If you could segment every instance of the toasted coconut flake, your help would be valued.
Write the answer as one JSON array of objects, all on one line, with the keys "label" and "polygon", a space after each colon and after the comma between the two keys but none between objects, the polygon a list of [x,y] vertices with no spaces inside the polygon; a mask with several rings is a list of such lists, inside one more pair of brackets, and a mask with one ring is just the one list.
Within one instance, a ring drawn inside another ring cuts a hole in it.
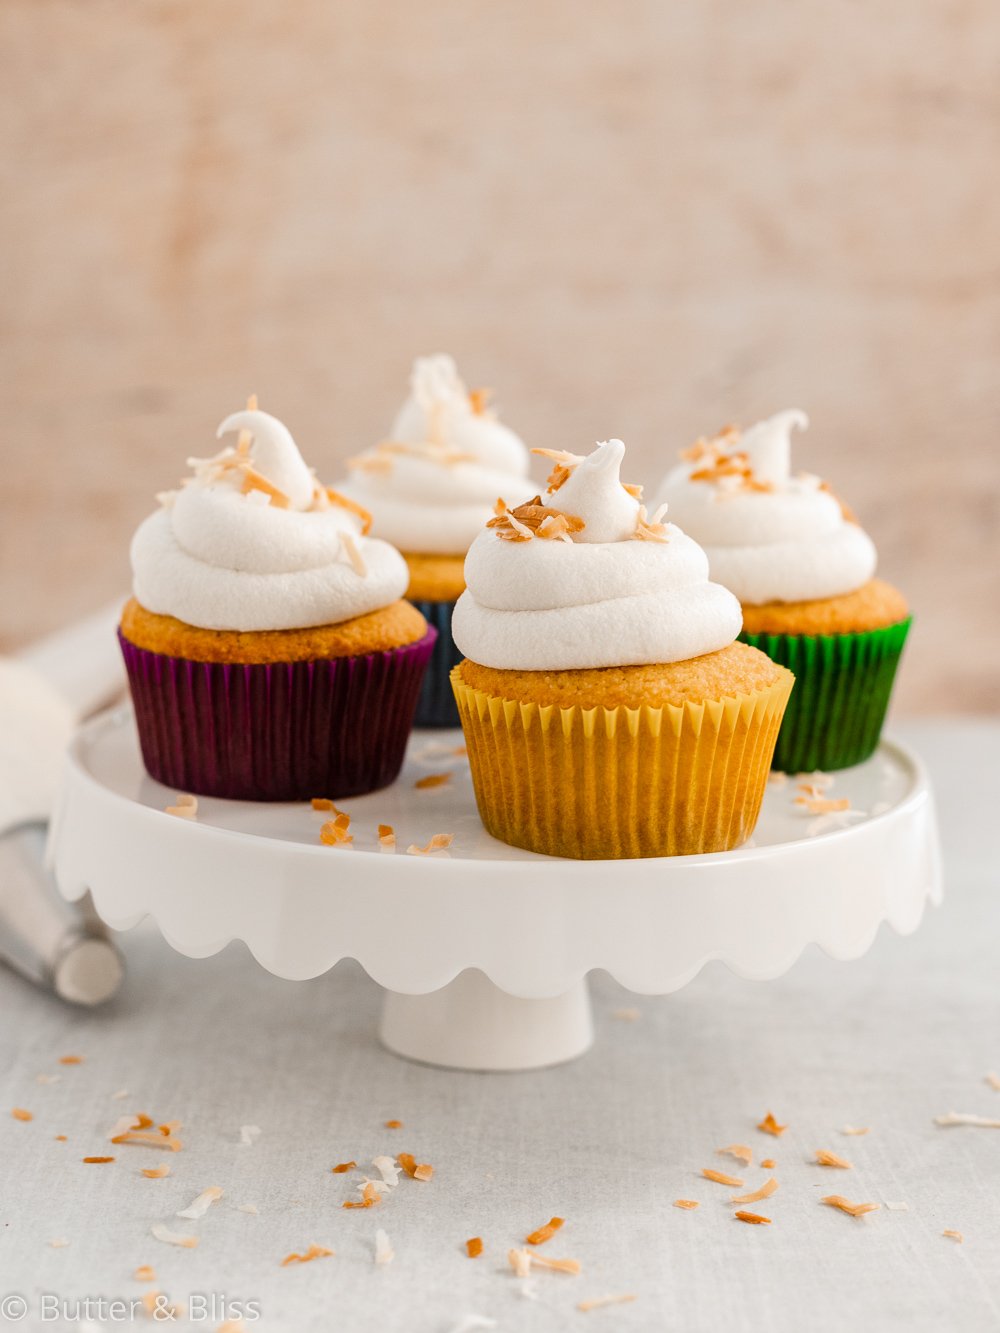
[{"label": "toasted coconut flake", "polygon": [[830,1195],[822,1198],[819,1202],[837,1209],[855,1218],[863,1216],[879,1209],[881,1205],[875,1202],[852,1203],[842,1196],[838,1195]]},{"label": "toasted coconut flake", "polygon": [[788,781],[788,774],[779,770],[772,770],[769,774],[767,781],[769,786],[782,787],[786,785]]},{"label": "toasted coconut flake", "polygon": [[757,1125],[757,1129],[762,1132],[769,1134],[775,1137],[779,1137],[787,1130],[788,1126],[778,1124],[771,1112],[768,1112],[762,1121]]},{"label": "toasted coconut flake", "polygon": [[72,1066],[84,1063],[84,1057],[77,1055],[67,1055],[59,1058],[59,1063],[62,1065]]},{"label": "toasted coconut flake", "polygon": [[717,1154],[722,1155],[729,1155],[741,1161],[746,1165],[751,1165],[753,1154],[750,1146],[741,1144],[732,1144],[716,1150]]},{"label": "toasted coconut flake", "polygon": [[332,812],[339,814],[340,812],[333,801],[331,799],[322,797],[313,797],[310,803],[313,810],[320,812]]},{"label": "toasted coconut flake", "polygon": [[714,1182],[733,1187],[741,1187],[746,1183],[742,1179],[713,1170],[709,1168],[704,1168],[701,1173],[703,1177]]},{"label": "toasted coconut flake", "polygon": [[425,848],[414,844],[408,846],[407,853],[413,855],[429,855],[439,851],[445,850],[453,844],[454,834],[434,834]]},{"label": "toasted coconut flake", "polygon": [[344,509],[353,514],[361,520],[361,536],[367,536],[372,528],[372,514],[362,505],[338,491],[330,487],[324,487],[322,492],[328,502],[333,505]]},{"label": "toasted coconut flake", "polygon": [[434,1168],[428,1164],[418,1164],[411,1153],[399,1153],[398,1158],[402,1170],[411,1178],[422,1181],[428,1181],[432,1178]]},{"label": "toasted coconut flake", "polygon": [[934,1118],[934,1123],[942,1127],[963,1126],[969,1126],[993,1128],[1000,1128],[1000,1119],[991,1118],[969,1113],[959,1113],[952,1111]]},{"label": "toasted coconut flake", "polygon": [[385,824],[379,824],[377,832],[379,848],[380,852],[395,853],[396,847],[396,836],[393,826]]},{"label": "toasted coconut flake", "polygon": [[660,506],[655,512],[651,518],[648,517],[645,505],[640,504],[636,520],[636,527],[632,537],[637,540],[653,541],[663,544],[669,542],[665,524],[661,521],[668,507],[664,504]]},{"label": "toasted coconut flake", "polygon": [[150,1230],[153,1237],[164,1243],[184,1248],[196,1248],[200,1239],[194,1235],[188,1235],[173,1231],[162,1223],[154,1223]]},{"label": "toasted coconut flake", "polygon": [[27,1122],[33,1120],[34,1116],[32,1112],[22,1107],[14,1107],[11,1111],[11,1116],[16,1120],[23,1122]]},{"label": "toasted coconut flake", "polygon": [[700,1205],[699,1201],[681,1198],[673,1201],[673,1206],[680,1209],[687,1210],[692,1210],[697,1209]]},{"label": "toasted coconut flake", "polygon": [[474,415],[480,416],[484,415],[487,411],[490,399],[493,391],[489,388],[476,388],[468,391],[469,404]]},{"label": "toasted coconut flake", "polygon": [[[559,538],[571,541],[572,534],[584,530],[584,521],[577,516],[568,514],[543,504],[540,496],[536,496],[530,501],[510,510],[502,500],[498,501],[497,515],[486,526],[495,529],[497,536],[505,540],[522,541],[539,537],[543,539]],[[544,524],[545,532],[541,531]]]},{"label": "toasted coconut flake", "polygon": [[186,804],[182,805],[178,803],[173,805],[168,805],[165,809],[165,813],[172,816],[193,820],[197,820],[197,805]]},{"label": "toasted coconut flake", "polygon": [[343,1174],[357,1167],[357,1163],[354,1159],[350,1161],[335,1165],[330,1171],[334,1174]]},{"label": "toasted coconut flake", "polygon": [[294,1264],[304,1264],[320,1258],[333,1256],[336,1252],[327,1247],[312,1243],[304,1253],[290,1253],[281,1260],[281,1266],[285,1267]]},{"label": "toasted coconut flake", "polygon": [[395,1187],[398,1183],[401,1167],[397,1165],[392,1157],[385,1155],[374,1157],[372,1164],[380,1173],[382,1179],[389,1187]]},{"label": "toasted coconut flake", "polygon": [[137,1267],[133,1274],[133,1279],[140,1282],[151,1282],[156,1280],[156,1273],[152,1266],[148,1265],[142,1265]]},{"label": "toasted coconut flake", "polygon": [[403,1128],[403,1121],[396,1119],[391,1119],[384,1122],[384,1127],[388,1129],[399,1129]]},{"label": "toasted coconut flake", "polygon": [[240,491],[245,495],[255,491],[261,493],[266,496],[273,507],[280,509],[287,509],[291,507],[290,499],[284,492],[274,485],[248,462],[244,461],[241,466],[244,475]]},{"label": "toasted coconut flake", "polygon": [[852,1165],[849,1161],[826,1149],[817,1149],[815,1153],[816,1160],[819,1165],[826,1167],[844,1169],[852,1169]]},{"label": "toasted coconut flake", "polygon": [[212,1204],[216,1202],[223,1197],[223,1191],[221,1187],[211,1186],[202,1191],[187,1208],[178,1212],[176,1216],[186,1219],[195,1220],[204,1216]]},{"label": "toasted coconut flake", "polygon": [[587,1312],[608,1306],[634,1302],[637,1298],[636,1293],[622,1293],[620,1294],[602,1296],[582,1301],[577,1304],[577,1309],[582,1312]]},{"label": "toasted coconut flake", "polygon": [[50,1240],[49,1243],[50,1247],[57,1249],[66,1247],[70,1245],[70,1241],[66,1238],[58,1237]]},{"label": "toasted coconut flake", "polygon": [[761,1160],[760,1165],[762,1168],[772,1170],[776,1168],[776,1163],[774,1159],[768,1158]]},{"label": "toasted coconut flake", "polygon": [[[138,1116],[121,1118],[112,1129],[109,1139],[114,1144],[138,1144],[167,1149],[173,1152],[180,1151],[184,1144],[174,1135],[174,1131],[180,1127],[180,1122],[168,1122],[153,1130],[154,1120],[141,1112]],[[122,1124],[128,1128],[122,1129]]]},{"label": "toasted coconut flake", "polygon": [[794,799],[794,804],[803,808],[808,814],[815,815],[829,814],[847,811],[851,809],[851,801],[845,797],[841,799],[800,796]]},{"label": "toasted coconut flake", "polygon": [[482,1238],[478,1237],[469,1238],[465,1244],[467,1257],[472,1258],[479,1257],[483,1252],[483,1243]]},{"label": "toasted coconut flake", "polygon": [[532,1258],[530,1252],[524,1248],[513,1248],[508,1251],[508,1261],[516,1276],[524,1279],[530,1275]]},{"label": "toasted coconut flake", "polygon": [[560,450],[536,448],[530,452],[551,459],[554,465],[546,483],[548,494],[553,494],[564,484],[571,474],[574,468],[584,461],[584,456]]},{"label": "toasted coconut flake", "polygon": [[533,1266],[541,1267],[553,1271],[574,1275],[580,1274],[581,1266],[579,1260],[568,1258],[558,1259],[552,1258],[543,1253],[534,1252],[530,1254],[530,1261]]},{"label": "toasted coconut flake", "polygon": [[431,774],[427,775],[416,780],[414,784],[415,789],[421,790],[441,787],[450,783],[453,775],[449,772]]},{"label": "toasted coconut flake", "polygon": [[526,1244],[537,1246],[546,1242],[564,1225],[565,1219],[555,1216],[547,1223],[526,1236]]},{"label": "toasted coconut flake", "polygon": [[742,1210],[737,1210],[734,1215],[735,1219],[741,1222],[753,1225],[771,1225],[772,1219],[762,1215]]},{"label": "toasted coconut flake", "polygon": [[342,548],[356,575],[361,578],[367,577],[367,568],[356,541],[350,533],[342,532],[340,538]]},{"label": "toasted coconut flake", "polygon": [[140,1173],[145,1177],[151,1179],[159,1179],[167,1177],[171,1174],[171,1167],[165,1164],[155,1168],[143,1168]]},{"label": "toasted coconut flake", "polygon": [[348,832],[351,820],[350,816],[342,812],[333,820],[325,822],[319,830],[319,837],[320,843],[326,846],[347,846],[353,843],[353,835]]},{"label": "toasted coconut flake", "polygon": [[945,1229],[942,1233],[943,1237],[951,1238],[961,1245],[964,1241],[964,1237],[962,1232],[954,1229]]},{"label": "toasted coconut flake", "polygon": [[235,1319],[226,1321],[217,1328],[216,1333],[248,1333],[247,1327],[245,1323],[242,1319]]},{"label": "toasted coconut flake", "polygon": [[256,1125],[244,1125],[240,1127],[240,1140],[241,1146],[251,1146],[260,1135],[262,1131],[260,1127]]},{"label": "toasted coconut flake", "polygon": [[844,1136],[862,1136],[870,1133],[870,1127],[865,1127],[843,1126],[840,1131]]},{"label": "toasted coconut flake", "polygon": [[637,1008],[629,1007],[614,1010],[612,1016],[615,1020],[632,1022],[637,1021],[641,1018],[641,1011]]},{"label": "toasted coconut flake", "polygon": [[259,1215],[259,1210],[256,1204],[252,1203],[246,1203],[244,1204],[238,1205],[236,1210],[246,1214],[255,1216]]},{"label": "toasted coconut flake", "polygon": [[756,1190],[742,1195],[736,1195],[730,1196],[730,1202],[740,1204],[756,1202],[772,1196],[778,1190],[778,1181],[772,1177]]},{"label": "toasted coconut flake", "polygon": [[116,1160],[114,1156],[85,1156],[81,1161],[86,1164],[105,1164],[112,1163]]},{"label": "toasted coconut flake", "polygon": [[60,1134],[54,1136],[55,1141],[64,1142],[68,1142],[68,1137],[64,1134]]},{"label": "toasted coconut flake", "polygon": [[994,1073],[990,1073],[985,1076],[985,1081],[989,1086],[995,1090],[1000,1091],[1000,1075]]},{"label": "toasted coconut flake", "polygon": [[366,1179],[360,1187],[362,1194],[361,1200],[347,1200],[343,1202],[342,1207],[348,1209],[369,1208],[378,1204],[381,1200],[381,1194],[376,1183]]},{"label": "toasted coconut flake", "polygon": [[382,1266],[390,1264],[396,1255],[384,1230],[378,1229],[375,1235],[374,1259],[375,1265]]}]

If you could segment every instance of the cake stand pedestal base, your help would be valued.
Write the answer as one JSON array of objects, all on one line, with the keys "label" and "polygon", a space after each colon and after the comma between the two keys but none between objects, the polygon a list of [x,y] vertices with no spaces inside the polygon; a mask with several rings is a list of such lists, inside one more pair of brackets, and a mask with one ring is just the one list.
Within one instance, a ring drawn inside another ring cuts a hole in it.
[{"label": "cake stand pedestal base", "polygon": [[386,992],[379,1034],[383,1043],[393,1053],[423,1063],[449,1068],[493,1072],[536,1069],[569,1061],[585,1053],[593,1044],[593,1027],[589,994],[585,979],[560,996],[542,999],[520,998],[502,991],[477,969],[467,969],[442,989],[418,996]]}]

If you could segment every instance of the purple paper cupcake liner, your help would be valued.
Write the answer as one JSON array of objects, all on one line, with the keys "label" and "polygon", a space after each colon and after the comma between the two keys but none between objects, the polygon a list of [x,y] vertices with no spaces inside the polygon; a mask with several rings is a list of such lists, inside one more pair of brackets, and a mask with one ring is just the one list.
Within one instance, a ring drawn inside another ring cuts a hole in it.
[{"label": "purple paper cupcake liner", "polygon": [[415,643],[376,653],[299,662],[246,665],[199,662],[155,653],[137,647],[118,631],[129,680],[144,764],[152,778],[179,791],[222,798],[265,801],[307,800],[315,796],[337,799],[364,794],[390,784],[399,774],[425,670],[438,633],[430,626],[426,635]]}]

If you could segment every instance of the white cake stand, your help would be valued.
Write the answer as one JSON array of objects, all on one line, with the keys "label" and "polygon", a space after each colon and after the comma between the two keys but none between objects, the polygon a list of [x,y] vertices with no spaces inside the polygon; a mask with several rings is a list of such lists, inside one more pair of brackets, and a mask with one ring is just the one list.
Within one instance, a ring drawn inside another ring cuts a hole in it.
[{"label": "white cake stand", "polygon": [[[602,967],[633,992],[662,995],[682,987],[709,961],[718,958],[743,977],[768,980],[786,971],[812,941],[839,960],[865,953],[883,920],[903,935],[918,927],[927,898],[940,899],[940,866],[932,797],[921,761],[897,743],[885,742],[869,762],[838,774],[826,796],[851,800],[849,814],[811,816],[795,805],[796,779],[770,783],[753,843],[726,854],[644,860],[580,862],[540,856],[506,846],[485,833],[477,814],[460,732],[415,733],[400,781],[387,790],[345,802],[355,840],[348,849],[320,845],[318,833],[325,818],[306,804],[262,804],[201,798],[197,823],[164,813],[176,795],[144,774],[130,709],[118,709],[87,725],[72,744],[50,848],[62,893],[73,900],[89,889],[102,919],[118,930],[151,916],[173,948],[193,958],[211,955],[236,938],[244,940],[260,964],[281,977],[300,980],[322,974],[343,957],[354,957],[387,992],[381,1030],[382,1041],[397,1054],[443,1066],[484,1070],[527,1069],[555,1063],[583,1054],[593,1039],[586,974]],[[409,844],[425,845],[435,832],[455,835],[451,851],[427,856],[406,854]],[[398,841],[394,855],[379,849],[377,824],[392,824]],[[447,784],[419,789],[417,778],[448,772]]]}]

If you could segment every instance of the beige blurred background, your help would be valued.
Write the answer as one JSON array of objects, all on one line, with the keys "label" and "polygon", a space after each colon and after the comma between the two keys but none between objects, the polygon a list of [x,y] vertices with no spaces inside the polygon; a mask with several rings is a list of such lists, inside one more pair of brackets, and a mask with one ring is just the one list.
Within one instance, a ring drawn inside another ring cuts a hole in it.
[{"label": "beige blurred background", "polygon": [[126,590],[129,534],[190,454],[211,451],[215,424],[255,389],[263,406],[285,418],[322,477],[336,479],[339,459],[382,436],[399,401],[414,353],[451,350],[471,383],[494,386],[506,420],[534,444],[577,449],[616,433],[631,446],[630,478],[655,482],[679,446],[722,424],[800,405],[814,422],[796,456],[850,499],[880,546],[883,572],[910,592],[919,619],[897,691],[900,711],[1000,708],[1000,559],[1000,9],[994,0],[627,0],[623,2],[390,0],[4,0],[0,15],[4,436],[0,577],[0,648],[8,650]]}]

